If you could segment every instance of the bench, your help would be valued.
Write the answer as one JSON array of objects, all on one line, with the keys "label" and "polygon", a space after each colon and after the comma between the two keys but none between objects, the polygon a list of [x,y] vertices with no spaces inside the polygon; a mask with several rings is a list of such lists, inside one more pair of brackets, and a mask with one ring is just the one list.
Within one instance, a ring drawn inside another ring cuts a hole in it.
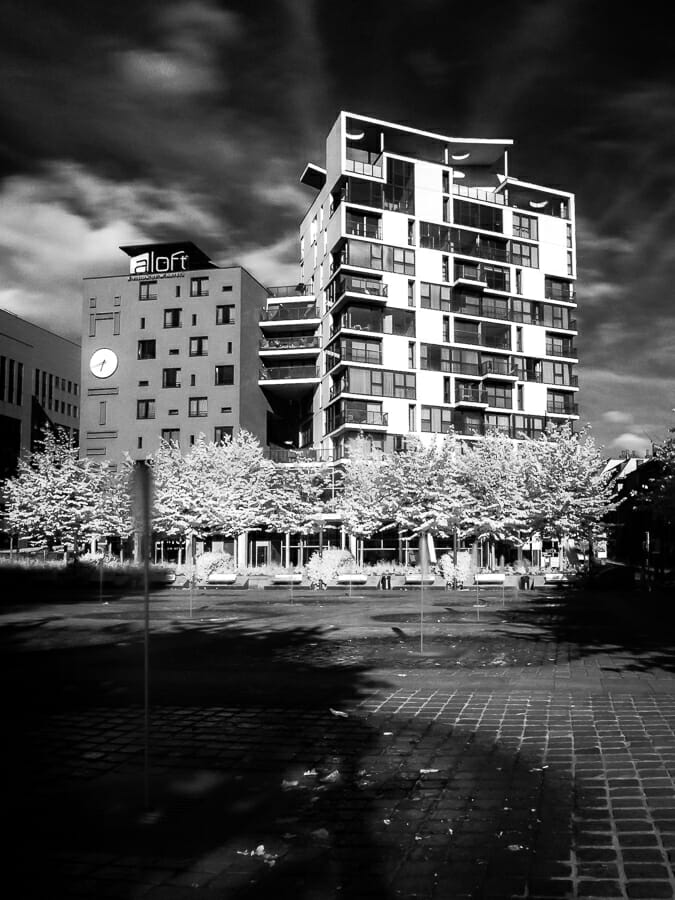
[{"label": "bench", "polygon": [[474,584],[477,586],[504,586],[505,582],[505,573],[479,573],[474,576]]},{"label": "bench", "polygon": [[422,583],[425,585],[433,585],[435,582],[435,576],[433,575],[422,576],[421,574],[409,574],[405,576],[405,585],[421,585]]},{"label": "bench", "polygon": [[337,580],[338,585],[345,584],[350,585],[365,585],[367,581],[367,575],[360,573],[342,573],[337,575],[336,582]]}]

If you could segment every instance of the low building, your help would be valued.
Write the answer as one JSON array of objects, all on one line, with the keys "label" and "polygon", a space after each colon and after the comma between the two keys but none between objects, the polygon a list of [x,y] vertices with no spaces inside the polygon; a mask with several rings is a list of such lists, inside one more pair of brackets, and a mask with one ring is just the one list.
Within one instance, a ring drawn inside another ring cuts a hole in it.
[{"label": "low building", "polygon": [[59,426],[69,434],[76,444],[79,439],[80,399],[80,345],[4,310],[0,310],[0,479],[15,473],[18,458],[22,452],[34,449],[46,426]]}]

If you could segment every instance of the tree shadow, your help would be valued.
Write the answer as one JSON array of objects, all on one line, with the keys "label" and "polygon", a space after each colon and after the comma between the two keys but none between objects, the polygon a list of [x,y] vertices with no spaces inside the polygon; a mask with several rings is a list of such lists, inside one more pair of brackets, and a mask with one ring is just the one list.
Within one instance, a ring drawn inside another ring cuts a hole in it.
[{"label": "tree shadow", "polygon": [[[570,660],[597,655],[604,670],[643,672],[658,669],[675,673],[675,641],[672,636],[675,616],[671,595],[661,592],[644,593],[638,589],[627,591],[595,591],[563,588],[534,594],[528,597],[527,605],[506,611],[503,617],[511,625],[528,625],[534,628],[518,633],[519,640],[557,643]],[[611,664],[603,665],[602,655],[611,658]]]},{"label": "tree shadow", "polygon": [[337,665],[320,628],[263,631],[210,623],[182,623],[174,632],[151,634],[149,778],[145,779],[142,640],[133,632],[121,643],[32,651],[12,641],[1,657],[7,690],[5,771],[11,773],[5,813],[13,834],[8,854],[21,880],[16,896],[113,896],[130,899],[156,882],[189,893],[232,898],[327,897],[457,896],[474,891],[504,898],[541,878],[541,859],[563,878],[571,844],[571,791],[568,767],[546,770],[536,746],[525,751],[501,712],[490,718],[489,697],[472,718],[471,704],[458,698],[457,714],[434,721],[398,713],[367,716],[354,708],[378,686],[367,666]]}]

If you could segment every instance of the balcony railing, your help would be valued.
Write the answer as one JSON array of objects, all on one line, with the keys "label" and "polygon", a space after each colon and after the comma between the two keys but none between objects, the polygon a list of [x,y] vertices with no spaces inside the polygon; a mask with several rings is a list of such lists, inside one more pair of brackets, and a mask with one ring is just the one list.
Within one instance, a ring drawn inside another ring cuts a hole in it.
[{"label": "balcony railing", "polygon": [[497,194],[477,188],[471,188],[453,182],[452,189],[453,194],[464,197],[483,201],[506,206],[504,194]]},{"label": "balcony railing", "polygon": [[479,376],[482,374],[480,365],[477,363],[471,363],[455,360],[450,363],[450,371],[455,374],[474,376]]},{"label": "balcony railing", "polygon": [[571,358],[577,358],[577,348],[571,344],[567,345],[558,345],[548,342],[546,344],[546,355],[551,356]]},{"label": "balcony railing", "polygon": [[456,343],[460,343],[490,347],[497,349],[511,349],[510,335],[498,336],[494,336],[486,334],[478,334],[472,331],[468,331],[455,327],[454,339]]},{"label": "balcony railing", "polygon": [[519,374],[516,365],[508,359],[483,361],[480,366],[480,374],[486,377],[494,376],[501,377],[515,377]]},{"label": "balcony railing", "polygon": [[336,287],[336,298],[346,292],[372,296],[383,297],[388,297],[388,285],[384,282],[373,279],[362,278],[355,276],[344,276],[340,278]]},{"label": "balcony railing", "polygon": [[334,429],[347,425],[352,425],[359,426],[363,425],[372,426],[388,426],[388,414],[383,412],[351,411],[346,411],[337,414],[334,419]]},{"label": "balcony railing", "polygon": [[259,376],[260,380],[289,380],[312,379],[320,377],[319,367],[311,365],[299,365],[297,366],[282,366],[261,368]]},{"label": "balcony railing", "polygon": [[261,350],[295,350],[320,348],[320,340],[319,336],[290,336],[281,338],[262,338],[259,342],[259,346]]},{"label": "balcony railing", "polygon": [[571,287],[552,285],[545,285],[545,298],[565,302],[576,302],[576,290]]},{"label": "balcony railing", "polygon": [[285,298],[297,296],[302,296],[312,293],[310,285],[299,283],[299,284],[288,286],[267,287],[267,292],[269,297],[280,298]]},{"label": "balcony railing", "polygon": [[344,347],[334,353],[334,358],[330,365],[335,365],[339,362],[351,362],[364,363],[378,365],[382,365],[382,356],[380,348],[354,348]]},{"label": "balcony railing", "polygon": [[355,174],[378,178],[383,178],[382,153],[365,151],[353,148],[348,146],[346,154],[345,170]]},{"label": "balcony railing", "polygon": [[478,386],[456,385],[455,398],[455,403],[474,403],[488,405],[488,400],[487,392]]},{"label": "balcony railing", "polygon": [[332,455],[327,452],[315,449],[308,448],[304,449],[292,449],[268,447],[262,449],[264,458],[279,463],[299,463],[326,462],[332,460]]},{"label": "balcony railing", "polygon": [[365,321],[362,319],[355,321],[353,317],[349,315],[341,316],[339,322],[331,326],[330,335],[332,337],[343,329],[347,329],[370,332],[383,333],[383,324],[381,320],[377,321]]},{"label": "balcony railing", "polygon": [[579,406],[575,403],[561,403],[553,401],[549,398],[547,402],[547,412],[552,414],[561,415],[579,415]]},{"label": "balcony railing", "polygon": [[369,218],[365,216],[358,216],[348,213],[346,217],[346,230],[347,234],[382,240],[382,228],[380,219]]},{"label": "balcony railing", "polygon": [[269,321],[267,322],[311,319],[316,319],[320,318],[318,307],[314,304],[305,306],[303,305],[281,305],[265,308],[260,311],[259,321]]}]

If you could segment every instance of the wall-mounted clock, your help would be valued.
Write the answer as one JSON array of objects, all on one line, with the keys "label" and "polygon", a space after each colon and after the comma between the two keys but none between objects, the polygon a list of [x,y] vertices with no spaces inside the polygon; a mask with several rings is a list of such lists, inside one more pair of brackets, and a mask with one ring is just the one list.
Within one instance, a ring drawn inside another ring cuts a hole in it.
[{"label": "wall-mounted clock", "polygon": [[89,365],[91,373],[98,378],[106,378],[111,376],[116,370],[118,366],[118,357],[112,349],[104,348],[95,351],[91,357]]}]

